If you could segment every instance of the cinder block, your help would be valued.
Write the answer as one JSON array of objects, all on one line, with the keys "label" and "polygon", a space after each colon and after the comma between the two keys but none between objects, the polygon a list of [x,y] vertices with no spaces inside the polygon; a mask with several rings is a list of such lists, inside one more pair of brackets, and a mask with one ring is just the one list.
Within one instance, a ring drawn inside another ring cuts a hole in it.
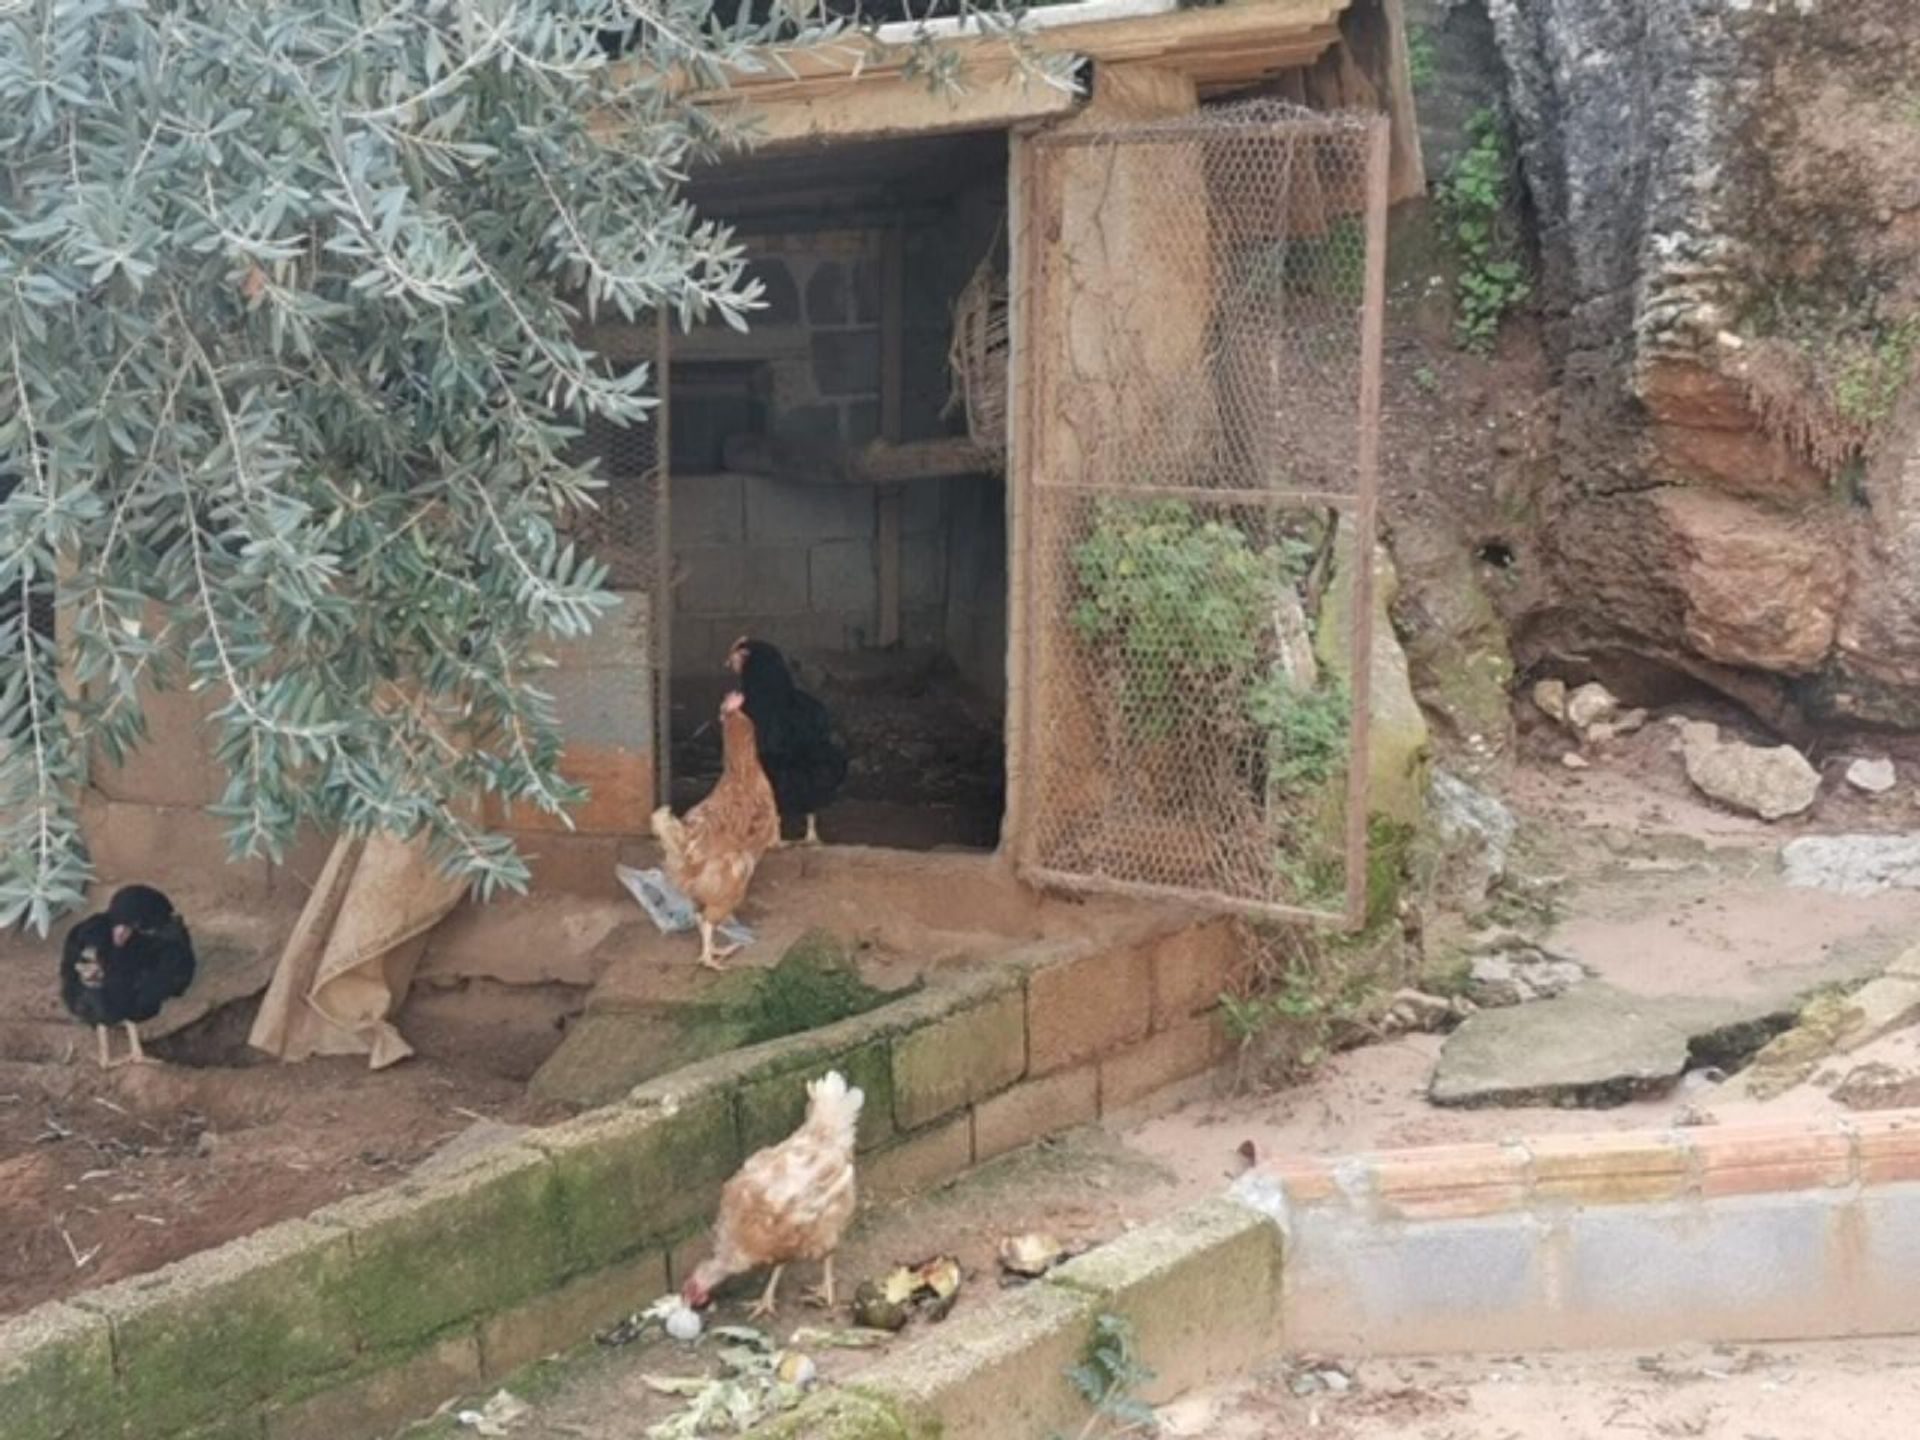
[{"label": "cinder block", "polygon": [[720,1188],[741,1162],[731,1093],[717,1089],[671,1109],[622,1105],[603,1108],[534,1133],[529,1140],[554,1166],[558,1207],[552,1221],[554,1231],[562,1235],[569,1268],[592,1268],[627,1257],[643,1246],[666,1241],[713,1212]]},{"label": "cinder block", "polygon": [[1536,1346],[1547,1299],[1537,1258],[1548,1228],[1532,1214],[1513,1214],[1460,1222],[1378,1225],[1340,1209],[1310,1208],[1295,1211],[1283,1298],[1285,1336],[1289,1349],[1349,1353],[1398,1354]]},{"label": "cinder block", "polygon": [[157,1435],[190,1428],[255,1405],[306,1379],[345,1369],[356,1358],[358,1329],[346,1295],[354,1263],[346,1233],[301,1220],[275,1225],[142,1276],[79,1295],[75,1307],[107,1318],[113,1329],[115,1366],[124,1410]]},{"label": "cinder block", "polygon": [[901,586],[903,605],[910,607],[930,608],[940,606],[946,597],[947,568],[945,547],[941,537],[937,536],[906,536],[901,543]]},{"label": "cinder block", "polygon": [[1026,1015],[1020,990],[1005,991],[969,1008],[956,1011],[897,1038],[893,1045],[893,1087],[896,1125],[902,1130],[912,1130],[1014,1083],[1027,1069]]},{"label": "cinder block", "polygon": [[1688,1186],[1688,1154],[1682,1142],[1671,1134],[1642,1132],[1538,1137],[1528,1141],[1536,1199],[1546,1203],[1599,1204],[1640,1203],[1678,1198]]},{"label": "cinder block", "polygon": [[811,340],[814,379],[817,392],[824,397],[842,397],[874,394],[879,389],[881,352],[878,330],[864,329],[816,333]]},{"label": "cinder block", "polygon": [[1213,1019],[1186,1020],[1153,1035],[1128,1049],[1102,1058],[1099,1063],[1102,1114],[1109,1113],[1134,1103],[1174,1083],[1205,1072],[1217,1061],[1223,1034]]},{"label": "cinder block", "polygon": [[1191,924],[1152,943],[1149,954],[1152,971],[1152,1026],[1159,1029],[1216,1008],[1223,992],[1229,988],[1242,957],[1234,925],[1228,922]]},{"label": "cinder block", "polygon": [[1095,1120],[1099,1112],[1099,1067],[1088,1065],[1040,1079],[1027,1081],[977,1104],[974,1117],[975,1160],[982,1162],[1047,1136]]},{"label": "cinder block", "polygon": [[788,1138],[804,1118],[807,1104],[806,1083],[835,1068],[865,1095],[859,1126],[859,1150],[868,1152],[894,1135],[891,1050],[885,1040],[877,1040],[840,1055],[828,1052],[800,1057],[777,1072],[745,1083],[738,1094],[737,1105],[741,1150],[745,1154]]},{"label": "cinder block", "polygon": [[389,1435],[407,1422],[422,1418],[443,1403],[482,1383],[478,1344],[471,1332],[448,1336],[403,1362],[373,1371],[289,1405],[268,1412],[266,1419],[267,1440],[352,1440]]},{"label": "cinder block", "polygon": [[1843,1238],[1839,1248],[1845,1264],[1843,1272],[1851,1290],[1851,1328],[1855,1333],[1905,1334],[1920,1330],[1920,1291],[1913,1279],[1920,1270],[1920,1185],[1902,1183],[1876,1187],[1861,1194],[1838,1228]]},{"label": "cinder block", "polygon": [[941,1440],[1002,1440],[1078,1430],[1090,1413],[1086,1402],[1071,1388],[1065,1372],[1080,1359],[1088,1343],[1098,1302],[1093,1295],[1057,1286],[1040,1285],[1004,1294],[990,1305],[958,1314],[925,1339],[899,1350],[859,1376],[859,1392],[896,1405],[908,1424],[937,1425]]},{"label": "cinder block", "polygon": [[783,546],[846,538],[871,538],[874,525],[873,495],[866,486],[803,485],[752,475],[744,480],[748,541],[755,545]]},{"label": "cinder block", "polygon": [[1143,1398],[1158,1404],[1192,1387],[1237,1374],[1279,1349],[1283,1338],[1279,1327],[1283,1248],[1280,1230],[1271,1220],[1230,1199],[1206,1201],[1115,1240],[1058,1268],[1048,1281],[1099,1296],[1101,1311],[1117,1310],[1132,1320],[1142,1362],[1156,1373]]},{"label": "cinder block", "polygon": [[0,1416],[5,1416],[7,1440],[85,1440],[118,1432],[110,1326],[107,1318],[55,1301],[0,1322]]},{"label": "cinder block", "polygon": [[739,544],[745,540],[745,500],[743,478],[739,474],[673,475],[670,502],[670,520],[675,547]]},{"label": "cinder block", "polygon": [[465,1165],[331,1206],[315,1214],[316,1221],[347,1230],[352,1236],[353,1264],[342,1285],[364,1348],[405,1347],[478,1314],[507,1308],[554,1285],[568,1269],[567,1232],[559,1176],[545,1155],[522,1144],[486,1151]]},{"label": "cinder block", "polygon": [[973,1163],[972,1112],[964,1111],[948,1120],[912,1136],[906,1137],[860,1161],[857,1181],[863,1198],[888,1199],[920,1195],[966,1170]]},{"label": "cinder block", "polygon": [[1034,970],[1028,980],[1028,1023],[1031,1073],[1042,1075],[1100,1057],[1135,1043],[1148,1033],[1151,1017],[1151,982],[1148,952],[1141,947],[1101,949]]},{"label": "cinder block", "polygon": [[877,601],[877,583],[872,540],[838,540],[814,544],[807,553],[808,573],[808,604],[814,611],[867,613]]},{"label": "cinder block", "polygon": [[1593,1208],[1570,1217],[1565,1322],[1552,1344],[1597,1346],[1667,1343],[1684,1339],[1724,1341],[1792,1338],[1823,1331],[1808,1323],[1810,1313],[1838,1299],[1831,1244],[1834,1205],[1802,1194],[1729,1199],[1713,1203]]},{"label": "cinder block", "polygon": [[490,1382],[522,1366],[577,1344],[628,1314],[644,1308],[669,1289],[665,1252],[651,1249],[627,1261],[590,1273],[520,1306],[483,1320],[478,1331],[482,1373]]},{"label": "cinder block", "polygon": [[907,536],[940,535],[942,531],[945,507],[946,481],[942,478],[923,478],[907,482],[902,491],[902,533]]}]

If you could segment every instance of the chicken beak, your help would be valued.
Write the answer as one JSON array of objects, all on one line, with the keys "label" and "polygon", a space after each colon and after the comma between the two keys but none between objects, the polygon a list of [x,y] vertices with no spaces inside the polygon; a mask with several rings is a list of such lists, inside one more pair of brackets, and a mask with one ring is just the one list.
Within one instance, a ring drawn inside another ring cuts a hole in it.
[{"label": "chicken beak", "polygon": [[132,927],[124,924],[118,924],[113,927],[112,936],[113,943],[116,948],[124,947],[130,940],[134,933]]}]

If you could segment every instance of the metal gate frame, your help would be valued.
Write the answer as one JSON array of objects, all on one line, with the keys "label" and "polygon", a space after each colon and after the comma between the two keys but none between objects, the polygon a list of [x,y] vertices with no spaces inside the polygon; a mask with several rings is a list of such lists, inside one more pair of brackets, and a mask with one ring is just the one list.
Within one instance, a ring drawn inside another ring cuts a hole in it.
[{"label": "metal gate frame", "polygon": [[[1048,420],[1033,402],[1037,347],[1025,341],[1043,315],[1061,257],[1056,224],[1050,237],[1045,221],[1063,192],[1051,164],[1054,155],[1093,146],[1149,145],[1225,131],[1232,123],[1200,111],[1187,126],[1163,122],[1044,132],[1024,139],[1025,162],[1015,166],[1016,272],[1013,278],[1015,374],[1029,383],[1015,385],[1015,481],[1009,497],[1015,577],[1012,696],[1021,713],[1008,727],[1018,755],[1009,757],[1010,837],[1015,871],[1030,883],[1063,890],[1176,900],[1260,919],[1330,923],[1358,931],[1366,920],[1369,801],[1369,727],[1380,454],[1380,430],[1391,124],[1385,115],[1365,117],[1364,240],[1354,486],[1351,491],[1299,490],[1276,485],[1244,490],[1142,485],[1108,486],[1041,474],[1034,435]],[[1267,901],[1215,890],[1132,881],[1048,867],[1040,861],[1036,836],[1038,729],[1043,698],[1034,692],[1036,623],[1025,611],[1041,591],[1034,537],[1036,498],[1047,491],[1070,491],[1300,509],[1331,508],[1355,534],[1350,630],[1349,724],[1343,845],[1345,905],[1337,911]],[[1356,117],[1301,115],[1278,121],[1249,122],[1240,133],[1302,138],[1317,126],[1353,128]]]}]

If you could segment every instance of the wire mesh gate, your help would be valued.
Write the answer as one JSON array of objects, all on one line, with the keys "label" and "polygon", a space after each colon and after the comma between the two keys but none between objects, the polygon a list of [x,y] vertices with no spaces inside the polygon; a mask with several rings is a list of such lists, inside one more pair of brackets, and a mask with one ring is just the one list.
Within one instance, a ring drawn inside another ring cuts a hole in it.
[{"label": "wire mesh gate", "polygon": [[[653,367],[654,392],[660,401],[646,421],[624,426],[590,417],[581,445],[585,454],[597,458],[605,488],[598,494],[598,510],[575,518],[570,531],[609,568],[608,585],[642,615],[627,617],[630,632],[641,633],[644,654],[607,667],[585,683],[606,693],[594,697],[610,706],[624,702],[626,689],[621,673],[637,659],[648,672],[649,722],[655,803],[664,803],[671,792],[671,705],[670,694],[672,570],[669,496],[668,333],[663,318],[657,317],[634,324],[629,333],[649,337],[638,353],[618,356],[625,363],[643,359]],[[645,815],[629,820],[644,829]]]},{"label": "wire mesh gate", "polygon": [[1032,141],[1027,172],[1020,438],[1028,484],[1019,504],[1023,604],[1015,653],[1024,699],[1016,854],[1027,877],[1060,887],[1195,899],[1252,916],[1362,921],[1366,904],[1368,713],[1388,165],[1388,121],[1257,101],[1164,121],[1046,134]]}]

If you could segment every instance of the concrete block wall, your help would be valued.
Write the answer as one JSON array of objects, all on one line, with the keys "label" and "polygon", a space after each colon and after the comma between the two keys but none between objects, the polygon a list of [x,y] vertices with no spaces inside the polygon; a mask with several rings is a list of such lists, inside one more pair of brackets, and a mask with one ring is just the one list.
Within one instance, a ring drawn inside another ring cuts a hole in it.
[{"label": "concrete block wall", "polygon": [[[1223,1056],[1221,1033],[1207,1016],[1238,955],[1231,925],[1187,919],[1117,938],[1044,943],[1011,953],[1003,963],[828,1028],[717,1057],[638,1088],[624,1101],[539,1130],[442,1171],[339,1203],[143,1275],[0,1321],[0,1432],[9,1440],[322,1440],[388,1434],[457,1395],[495,1384],[532,1358],[571,1346],[685,1278],[723,1183],[749,1151],[788,1133],[804,1105],[804,1081],[837,1066],[869,1093],[861,1136],[863,1194],[882,1198],[927,1188],[987,1157],[1130,1102],[1144,1074],[1176,1079],[1205,1070]],[[1133,977],[1140,995],[1123,1006],[1085,1007],[1085,986],[1113,966]],[[1093,1267],[1061,1300],[1077,1315],[1128,1281],[1110,1268]]]},{"label": "concrete block wall", "polygon": [[1838,1121],[1751,1124],[1672,1132],[1549,1137],[1522,1142],[1441,1147],[1279,1167],[1292,1221],[1283,1324],[1287,1348],[1359,1354],[1643,1347],[1692,1342],[1799,1340],[1920,1332],[1920,1295],[1909,1281],[1920,1244],[1920,1112],[1890,1112]]},{"label": "concrete block wall", "polygon": [[[673,619],[673,668],[681,675],[716,671],[733,640],[748,631],[791,651],[853,652],[874,644],[877,632],[876,493],[868,486],[811,485],[725,472],[675,475],[671,479],[675,562],[679,575]],[[903,637],[910,647],[942,646],[946,641],[950,532],[946,521],[949,487],[962,482],[928,478],[906,484],[902,520]]]}]

